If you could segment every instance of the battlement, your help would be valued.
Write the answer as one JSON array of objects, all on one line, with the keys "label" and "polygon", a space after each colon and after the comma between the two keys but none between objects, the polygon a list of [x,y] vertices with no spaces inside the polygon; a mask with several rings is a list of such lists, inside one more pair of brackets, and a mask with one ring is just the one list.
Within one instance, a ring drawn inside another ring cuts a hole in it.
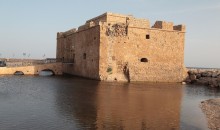
[{"label": "battlement", "polygon": [[[87,22],[83,25],[78,27],[78,30],[74,28],[65,32],[61,32],[57,33],[57,38],[65,37],[65,36],[81,31],[86,30],[92,27],[102,25],[108,25],[119,24],[123,24],[131,28],[143,28],[154,29],[158,29],[170,31],[178,31],[185,32],[185,25],[174,25],[173,22],[160,21],[156,21],[154,25],[151,28],[150,25],[150,21],[146,19],[144,19],[136,18],[131,15],[125,15],[114,13],[107,12],[103,14],[86,21]],[[104,23],[106,24],[103,24]]]},{"label": "battlement", "polygon": [[77,32],[77,30],[78,29],[75,28],[71,29],[65,32],[58,32],[57,34],[57,38],[59,38],[64,37],[73,33]]},{"label": "battlement", "polygon": [[151,27],[154,28],[166,30],[182,31],[184,32],[185,30],[185,26],[183,25],[174,25],[173,22],[160,21],[156,21],[154,25]]},{"label": "battlement", "polygon": [[[136,18],[131,15],[124,15],[113,13],[108,12],[101,15],[86,21],[86,23],[85,25],[81,26],[80,29],[80,30],[86,25],[88,29],[88,24],[92,22],[95,25],[99,25],[100,22],[113,23],[123,23],[130,27],[148,28],[151,28],[150,25],[150,21],[146,19],[144,19]],[[152,27],[153,28],[171,31],[180,31],[185,32],[185,26],[183,25],[174,25],[173,22],[160,21],[156,21],[154,25]]]}]

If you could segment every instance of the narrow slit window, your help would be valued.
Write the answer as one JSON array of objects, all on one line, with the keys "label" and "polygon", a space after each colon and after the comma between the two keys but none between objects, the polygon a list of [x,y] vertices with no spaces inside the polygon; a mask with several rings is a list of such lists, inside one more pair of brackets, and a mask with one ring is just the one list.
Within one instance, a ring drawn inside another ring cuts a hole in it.
[{"label": "narrow slit window", "polygon": [[86,59],[86,53],[83,54],[83,59]]}]

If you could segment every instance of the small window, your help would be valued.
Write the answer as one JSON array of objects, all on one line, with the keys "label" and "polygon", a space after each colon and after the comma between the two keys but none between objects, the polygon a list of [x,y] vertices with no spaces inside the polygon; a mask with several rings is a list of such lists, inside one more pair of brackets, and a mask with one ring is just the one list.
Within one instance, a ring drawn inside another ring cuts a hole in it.
[{"label": "small window", "polygon": [[83,54],[83,59],[86,59],[86,53]]},{"label": "small window", "polygon": [[148,33],[146,36],[146,39],[150,39],[150,35]]},{"label": "small window", "polygon": [[144,62],[148,62],[148,59],[146,58],[141,58],[141,60],[139,61]]}]

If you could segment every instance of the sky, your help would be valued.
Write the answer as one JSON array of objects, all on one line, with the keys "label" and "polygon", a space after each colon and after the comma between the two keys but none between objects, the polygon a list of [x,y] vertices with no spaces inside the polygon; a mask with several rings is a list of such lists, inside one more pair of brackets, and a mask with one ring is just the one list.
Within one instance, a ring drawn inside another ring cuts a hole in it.
[{"label": "sky", "polygon": [[79,26],[84,24],[86,20],[107,12],[110,12],[124,14],[132,14],[134,17],[141,18],[149,19],[152,26],[156,20],[175,22],[174,24],[186,24],[185,51],[185,65],[188,67],[197,67],[220,68],[220,0],[134,0],[122,0],[118,1],[114,0],[91,0],[93,1],[85,0],[0,0],[0,58],[4,57],[9,58],[52,58],[56,57],[56,36],[57,32],[62,32]]}]

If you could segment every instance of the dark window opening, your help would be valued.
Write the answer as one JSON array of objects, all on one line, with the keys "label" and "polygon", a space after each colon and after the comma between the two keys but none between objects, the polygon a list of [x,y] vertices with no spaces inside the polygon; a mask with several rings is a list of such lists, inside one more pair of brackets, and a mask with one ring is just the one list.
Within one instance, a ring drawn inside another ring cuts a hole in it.
[{"label": "dark window opening", "polygon": [[86,53],[83,54],[83,59],[86,59]]},{"label": "dark window opening", "polygon": [[94,40],[96,40],[96,37],[94,37]]},{"label": "dark window opening", "polygon": [[148,62],[148,59],[146,58],[141,58],[141,60],[139,61],[144,62]]},{"label": "dark window opening", "polygon": [[148,33],[146,36],[146,39],[150,39],[150,35]]}]

